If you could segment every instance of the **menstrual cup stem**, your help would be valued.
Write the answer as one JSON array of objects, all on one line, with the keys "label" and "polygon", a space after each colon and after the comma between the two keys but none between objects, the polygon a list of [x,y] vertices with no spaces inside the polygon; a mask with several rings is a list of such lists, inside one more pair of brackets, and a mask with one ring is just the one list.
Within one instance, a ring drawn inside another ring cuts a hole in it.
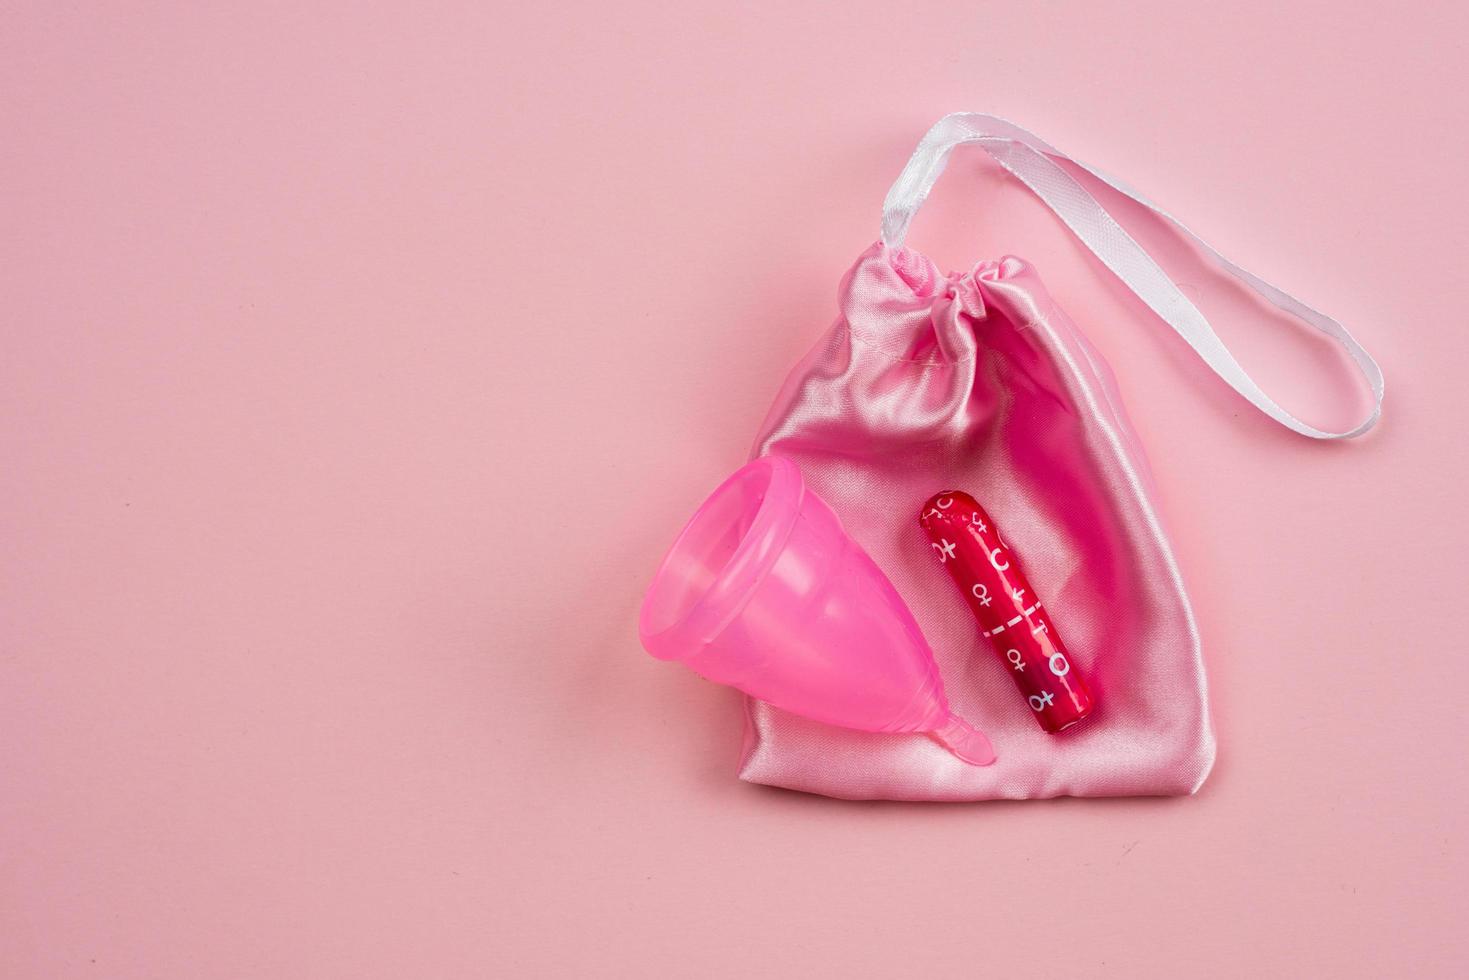
[{"label": "menstrual cup stem", "polygon": [[983,732],[973,727],[959,717],[951,715],[945,724],[940,728],[927,733],[936,741],[944,746],[959,759],[969,764],[979,766],[988,766],[996,760],[996,755],[989,739]]}]

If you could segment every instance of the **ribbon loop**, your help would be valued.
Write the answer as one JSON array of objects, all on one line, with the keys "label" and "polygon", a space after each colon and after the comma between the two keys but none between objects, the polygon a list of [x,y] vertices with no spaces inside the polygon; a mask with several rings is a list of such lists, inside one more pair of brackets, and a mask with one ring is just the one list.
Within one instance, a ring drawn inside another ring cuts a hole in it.
[{"label": "ribbon loop", "polygon": [[[1380,418],[1385,381],[1379,365],[1340,323],[1229,261],[1172,216],[1120,182],[1063,153],[1025,129],[998,117],[976,113],[955,113],[944,117],[928,132],[889,191],[883,207],[882,240],[889,247],[901,246],[912,220],[946,166],[954,147],[974,142],[1037,195],[1112,272],[1155,313],[1170,325],[1229,386],[1267,415],[1292,431],[1317,439],[1351,438],[1369,430]],[[1366,419],[1347,431],[1325,431],[1309,425],[1279,406],[1246,372],[1203,315],[1153,259],[1079,182],[1056,161],[1071,163],[1167,221],[1220,268],[1283,311],[1297,317],[1335,341],[1348,352],[1372,390],[1375,406]]]}]

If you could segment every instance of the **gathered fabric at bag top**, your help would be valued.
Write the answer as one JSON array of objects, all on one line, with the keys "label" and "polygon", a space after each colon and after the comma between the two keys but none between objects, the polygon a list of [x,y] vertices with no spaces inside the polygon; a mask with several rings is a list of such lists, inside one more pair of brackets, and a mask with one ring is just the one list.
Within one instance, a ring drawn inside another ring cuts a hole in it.
[{"label": "gathered fabric at bag top", "polygon": [[[1212,370],[1271,418],[1308,437],[1328,439],[1356,436],[1376,423],[1384,386],[1380,368],[1341,325],[1227,261],[1174,222],[1218,267],[1345,347],[1375,395],[1370,416],[1344,432],[1319,430],[1285,411],[1248,376],[1191,301],[1058,161],[1070,159],[1022,128],[989,115],[958,113],[942,119],[922,141],[884,203],[883,237],[860,256],[841,284],[839,319],[790,374],[758,435],[753,455],[789,458],[901,593],[931,644],[955,712],[982,722],[999,755],[993,766],[968,766],[933,740],[831,727],[749,699],[742,779],[842,798],[932,800],[1186,794],[1199,789],[1216,758],[1201,645],[1184,582],[1157,510],[1148,466],[1107,364],[1054,301],[1029,263],[1010,255],[947,277],[926,257],[902,244],[909,224],[956,146],[975,142],[1035,192],[1118,277],[1195,349]],[[961,488],[985,503],[1065,637],[1068,655],[1099,705],[1094,715],[1059,736],[1042,731],[943,570],[916,519],[925,500],[946,488]],[[1149,204],[1114,180],[1090,172],[1141,204]]]}]

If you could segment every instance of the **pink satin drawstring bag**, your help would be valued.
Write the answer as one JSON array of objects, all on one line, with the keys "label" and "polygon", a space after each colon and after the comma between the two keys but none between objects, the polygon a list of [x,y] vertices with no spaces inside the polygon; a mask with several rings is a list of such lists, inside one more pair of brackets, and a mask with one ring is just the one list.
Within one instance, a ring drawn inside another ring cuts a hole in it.
[{"label": "pink satin drawstring bag", "polygon": [[[976,143],[1038,195],[1115,274],[1194,348],[1215,372],[1261,410],[1301,435],[1324,439],[1356,436],[1377,422],[1383,391],[1382,371],[1342,326],[1224,259],[1170,217],[1115,181],[1090,170],[1018,126],[992,116],[966,113],[946,116],[926,135],[885,200],[882,239],[861,255],[840,288],[840,318],[789,376],[757,438],[754,454],[787,456],[897,587],[933,646],[954,710],[987,730],[999,759],[988,768],[967,765],[927,738],[836,729],[747,698],[747,731],[740,776],[749,781],[847,799],[960,800],[1187,794],[1199,789],[1216,758],[1201,648],[1187,593],[1156,509],[1147,465],[1107,365],[1050,297],[1033,268],[1017,257],[982,262],[966,275],[944,277],[926,257],[902,245],[908,225],[958,144]],[[1261,391],[1174,282],[1056,160],[1066,160],[1165,218],[1218,265],[1278,307],[1325,333],[1349,352],[1372,389],[1376,406],[1367,420],[1347,432],[1326,432],[1299,421]],[[1075,729],[1053,736],[1037,727],[952,584],[937,565],[915,517],[928,496],[949,488],[969,491],[994,514],[1045,602],[1100,707]]]}]

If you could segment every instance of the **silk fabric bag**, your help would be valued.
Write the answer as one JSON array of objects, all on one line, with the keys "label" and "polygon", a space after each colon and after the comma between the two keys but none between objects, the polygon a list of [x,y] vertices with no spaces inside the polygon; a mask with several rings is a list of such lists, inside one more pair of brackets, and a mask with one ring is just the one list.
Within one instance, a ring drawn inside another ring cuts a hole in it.
[{"label": "silk fabric bag", "polygon": [[[749,698],[741,779],[849,799],[944,800],[1188,794],[1200,788],[1216,758],[1200,640],[1182,579],[1157,513],[1148,467],[1108,367],[1046,291],[1033,268],[1014,256],[982,262],[965,274],[943,276],[929,259],[902,245],[908,225],[957,145],[976,143],[1037,194],[1128,287],[1187,340],[1214,371],[1257,407],[1294,431],[1316,438],[1349,438],[1373,426],[1380,410],[1384,382],[1378,366],[1339,324],[1228,262],[1166,215],[1112,179],[1087,171],[1172,222],[1208,257],[1280,308],[1301,318],[1346,347],[1368,381],[1376,403],[1370,418],[1347,432],[1318,431],[1283,410],[1250,379],[1190,301],[1057,159],[1081,166],[1025,130],[991,115],[957,114],[943,118],[924,138],[885,201],[882,239],[860,256],[840,289],[840,318],[788,378],[757,438],[755,453],[790,457],[905,597],[935,651],[954,710],[989,732],[1000,758],[989,768],[966,765],[927,738],[857,732],[818,724]],[[1099,702],[1093,717],[1058,737],[1039,729],[915,522],[923,500],[943,489],[969,490],[994,515],[1066,640],[1070,655]]]}]

